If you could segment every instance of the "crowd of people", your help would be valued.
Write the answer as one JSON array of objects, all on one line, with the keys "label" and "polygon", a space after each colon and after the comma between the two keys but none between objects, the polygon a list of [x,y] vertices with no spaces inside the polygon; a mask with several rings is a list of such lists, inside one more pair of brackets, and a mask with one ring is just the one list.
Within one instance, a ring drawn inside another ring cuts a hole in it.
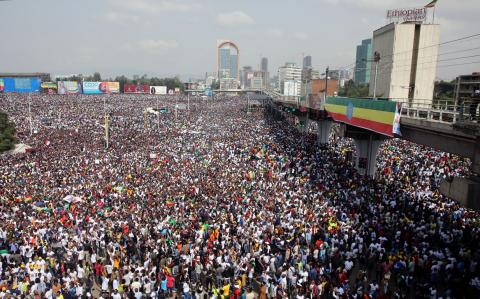
[{"label": "crowd of people", "polygon": [[[246,113],[247,99],[243,97],[187,98],[183,96],[117,95],[113,96],[59,95],[3,95],[0,99],[0,110],[5,111],[16,125],[19,141],[32,147],[25,153],[0,156],[0,298],[377,298],[480,298],[480,269],[479,265],[480,215],[439,194],[438,184],[447,177],[468,175],[470,164],[468,160],[396,139],[386,140],[380,151],[375,179],[359,175],[345,153],[354,149],[351,139],[335,138],[328,146],[318,146],[314,132],[302,133],[268,109],[259,109]],[[110,120],[109,141],[106,149],[104,121],[106,113]]]}]

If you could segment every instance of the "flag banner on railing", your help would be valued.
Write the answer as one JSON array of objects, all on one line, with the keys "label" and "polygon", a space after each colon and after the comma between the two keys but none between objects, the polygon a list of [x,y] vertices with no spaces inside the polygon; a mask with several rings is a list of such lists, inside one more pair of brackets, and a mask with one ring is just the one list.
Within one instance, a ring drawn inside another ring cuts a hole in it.
[{"label": "flag banner on railing", "polygon": [[328,97],[326,100],[325,109],[329,115],[333,120],[369,130],[391,137],[400,133],[401,104],[397,106],[397,102],[382,100],[359,99],[339,97]]}]

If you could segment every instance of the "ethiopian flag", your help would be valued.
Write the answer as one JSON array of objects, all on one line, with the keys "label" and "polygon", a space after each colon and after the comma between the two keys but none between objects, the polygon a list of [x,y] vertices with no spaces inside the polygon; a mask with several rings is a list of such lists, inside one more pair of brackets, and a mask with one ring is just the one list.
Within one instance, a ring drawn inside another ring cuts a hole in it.
[{"label": "ethiopian flag", "polygon": [[393,101],[365,99],[360,99],[341,97],[330,97],[326,99],[325,109],[331,118],[335,121],[344,123],[369,130],[391,137],[399,133],[399,127],[401,111],[401,104]]},{"label": "ethiopian flag", "polygon": [[425,5],[425,8],[434,8],[438,0],[434,0],[429,3],[430,4]]}]

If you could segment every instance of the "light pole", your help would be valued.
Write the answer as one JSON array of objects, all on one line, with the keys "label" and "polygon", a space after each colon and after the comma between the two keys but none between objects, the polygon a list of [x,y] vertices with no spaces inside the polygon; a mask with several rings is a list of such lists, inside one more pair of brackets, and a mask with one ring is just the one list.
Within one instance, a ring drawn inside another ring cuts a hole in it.
[{"label": "light pole", "polygon": [[177,126],[178,111],[177,113],[177,103],[178,95],[176,95],[175,98],[175,122]]},{"label": "light pole", "polygon": [[31,109],[31,98],[28,103],[28,108],[29,122],[30,132],[30,136],[32,136],[33,132],[33,124]]},{"label": "light pole", "polygon": [[376,99],[376,94],[377,82],[378,68],[378,64],[381,58],[379,52],[375,51],[374,53],[374,57],[373,61],[375,62],[375,68],[374,83],[373,98]]},{"label": "light pole", "polygon": [[328,85],[329,73],[329,67],[327,67],[326,70],[325,77],[326,75],[325,82],[325,97],[326,99],[328,89]]}]

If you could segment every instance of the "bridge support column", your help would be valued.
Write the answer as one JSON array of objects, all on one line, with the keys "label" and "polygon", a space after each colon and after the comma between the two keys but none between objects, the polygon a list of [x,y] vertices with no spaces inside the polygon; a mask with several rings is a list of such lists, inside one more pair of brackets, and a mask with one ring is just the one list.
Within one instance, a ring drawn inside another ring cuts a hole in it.
[{"label": "bridge support column", "polygon": [[310,125],[311,121],[308,114],[305,116],[297,116],[298,122],[297,128],[299,132],[303,133],[307,133]]},{"label": "bridge support column", "polygon": [[356,147],[357,153],[356,163],[355,164],[357,169],[360,174],[372,177],[375,175],[376,169],[376,157],[378,153],[379,149],[385,138],[377,134],[369,134],[364,138],[354,138],[354,142]]},{"label": "bridge support column", "polygon": [[319,145],[323,145],[328,144],[331,130],[333,123],[332,121],[328,120],[320,120],[322,121],[317,121],[317,127],[318,125],[317,134],[317,142]]}]

